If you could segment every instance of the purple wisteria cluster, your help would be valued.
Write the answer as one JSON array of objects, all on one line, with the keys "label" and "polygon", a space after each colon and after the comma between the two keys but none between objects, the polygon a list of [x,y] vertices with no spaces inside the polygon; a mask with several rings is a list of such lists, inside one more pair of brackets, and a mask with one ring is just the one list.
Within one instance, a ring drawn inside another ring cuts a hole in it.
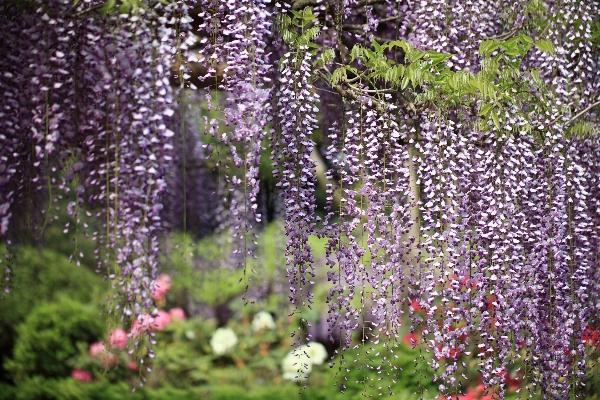
[{"label": "purple wisteria cluster", "polygon": [[[249,256],[253,256],[255,226],[261,223],[263,218],[258,202],[260,183],[258,176],[262,146],[271,112],[269,103],[271,62],[266,49],[272,26],[271,10],[265,1],[233,1],[215,2],[208,0],[199,3],[201,23],[199,29],[201,36],[198,60],[206,74],[199,78],[204,83],[213,85],[223,93],[217,107],[222,118],[206,120],[204,132],[220,140],[220,148],[217,152],[217,167],[223,167],[223,160],[227,159],[226,168],[232,168],[235,172],[223,174],[220,193],[229,204],[227,223],[234,237],[233,251],[244,267]],[[207,92],[206,97],[209,110],[214,106],[211,94]]]},{"label": "purple wisteria cluster", "polygon": [[[2,76],[0,84],[4,93],[0,117],[2,129],[0,150],[1,156],[2,236],[18,235],[18,229],[23,221],[38,237],[58,217],[56,211],[62,207],[75,221],[64,226],[64,233],[77,236],[79,231],[99,243],[95,255],[98,265],[97,271],[106,273],[111,280],[110,309],[115,316],[132,322],[155,309],[152,298],[159,254],[158,233],[161,229],[162,196],[166,188],[165,171],[170,162],[174,132],[167,127],[173,111],[173,93],[168,74],[178,47],[177,26],[185,22],[185,16],[174,7],[155,3],[136,8],[127,13],[99,13],[102,2],[86,2],[74,5],[68,1],[31,2],[31,10],[25,10],[10,2],[2,2],[2,38],[6,55],[1,61]],[[84,257],[75,248],[75,258]]]},{"label": "purple wisteria cluster", "polygon": [[285,208],[285,230],[288,241],[286,249],[287,273],[291,287],[290,299],[295,309],[300,308],[311,307],[314,298],[309,286],[314,282],[315,274],[309,236],[314,233],[314,213],[316,208],[314,195],[315,183],[315,164],[311,156],[315,144],[312,138],[312,133],[317,127],[317,103],[319,98],[310,81],[312,66],[310,54],[301,45],[284,54],[280,62],[281,73],[279,77],[279,85],[274,101],[278,111],[276,117],[277,129],[272,135],[274,159],[273,164],[279,168],[275,171]]},{"label": "purple wisteria cluster", "polygon": [[[163,194],[171,181],[183,185],[184,231],[187,206],[186,170],[198,157],[215,159],[219,177],[214,190],[227,202],[229,226],[233,234],[235,259],[243,265],[252,252],[254,230],[266,219],[259,200],[261,158],[268,144],[277,187],[285,207],[286,267],[294,313],[313,307],[312,284],[327,280],[330,339],[341,339],[341,350],[383,342],[386,355],[370,364],[392,363],[400,336],[410,330],[413,344],[422,350],[416,364],[433,369],[442,396],[459,396],[467,367],[461,355],[476,357],[483,385],[501,398],[506,394],[506,371],[518,363],[529,389],[549,398],[564,398],[584,388],[588,371],[588,329],[599,327],[600,317],[600,5],[592,0],[492,2],[481,0],[424,1],[364,0],[200,0],[194,4],[145,1],[129,10],[104,13],[96,0],[73,5],[65,0],[38,0],[19,10],[10,2],[0,3],[2,48],[0,87],[4,93],[0,113],[0,236],[9,238],[23,222],[39,236],[55,218],[54,208],[64,206],[77,223],[64,230],[81,229],[98,241],[97,263],[113,280],[114,309],[135,320],[154,309],[151,293],[156,275]],[[202,100],[201,128],[206,138],[201,150],[189,146],[192,99]],[[309,239],[314,234],[327,239],[325,272],[316,269]],[[326,216],[317,218],[317,189],[327,193]],[[451,98],[447,86],[465,95]],[[183,95],[186,88],[198,90],[195,96]],[[442,53],[450,55],[443,62],[433,63]],[[424,64],[431,79],[423,84]],[[491,42],[497,51],[482,51]],[[380,45],[396,40],[395,48]]]}]

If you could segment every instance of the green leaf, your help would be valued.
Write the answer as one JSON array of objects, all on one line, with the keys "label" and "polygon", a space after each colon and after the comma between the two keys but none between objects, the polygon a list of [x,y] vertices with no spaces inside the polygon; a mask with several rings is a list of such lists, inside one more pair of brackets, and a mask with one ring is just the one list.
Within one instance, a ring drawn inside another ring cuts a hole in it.
[{"label": "green leaf", "polygon": [[346,72],[346,68],[342,66],[342,67],[337,68],[333,73],[331,77],[331,83],[332,85],[336,85],[346,78],[347,77]]},{"label": "green leaf", "polygon": [[550,54],[554,54],[554,48],[551,42],[547,40],[541,40],[535,43],[535,45],[541,50],[550,53]]},{"label": "green leaf", "polygon": [[382,46],[374,39],[373,38],[372,44],[375,49],[377,53],[382,53]]},{"label": "green leaf", "polygon": [[351,51],[351,55],[352,59],[353,60],[357,58],[362,59],[363,52],[363,48],[358,44],[357,44],[355,45],[354,45]]},{"label": "green leaf", "polygon": [[535,69],[532,69],[530,72],[531,75],[534,81],[537,85],[541,85],[542,83],[542,82],[539,76],[539,71]]},{"label": "green leaf", "polygon": [[316,18],[316,16],[309,11],[311,10],[307,11],[305,9],[305,11],[302,16],[302,18],[305,22],[309,22],[315,20]]},{"label": "green leaf", "polygon": [[453,56],[450,54],[442,53],[434,51],[426,51],[426,54],[432,62],[432,66],[434,66],[448,59]]},{"label": "green leaf", "polygon": [[335,57],[335,53],[334,49],[330,48],[327,48],[321,55],[321,59],[325,65],[326,65],[332,62]]},{"label": "green leaf", "polygon": [[485,56],[489,55],[500,46],[496,40],[483,40],[480,45],[479,50],[479,54]]},{"label": "green leaf", "polygon": [[487,103],[480,107],[480,109],[478,115],[487,117],[493,107],[493,105],[489,103]]},{"label": "green leaf", "polygon": [[403,78],[401,86],[402,91],[403,90],[408,86],[409,80],[409,76],[407,75],[406,74]]},{"label": "green leaf", "polygon": [[411,62],[415,62],[419,60],[425,56],[425,52],[423,50],[417,49],[412,49],[411,51],[407,51],[407,56]]},{"label": "green leaf", "polygon": [[520,38],[522,42],[532,44],[534,43],[534,41],[530,36],[523,34],[519,35],[519,39]]},{"label": "green leaf", "polygon": [[290,10],[294,16],[295,18],[299,19],[303,19],[303,12],[292,10]]},{"label": "green leaf", "polygon": [[491,112],[491,116],[494,123],[494,124],[499,131],[501,129],[500,124],[498,116],[495,109],[492,109]]},{"label": "green leaf", "polygon": [[402,48],[407,54],[412,48],[411,45],[407,42],[403,40],[401,41],[397,40],[393,40],[395,41],[389,42],[388,47],[389,49],[393,49],[394,47],[398,47]]}]

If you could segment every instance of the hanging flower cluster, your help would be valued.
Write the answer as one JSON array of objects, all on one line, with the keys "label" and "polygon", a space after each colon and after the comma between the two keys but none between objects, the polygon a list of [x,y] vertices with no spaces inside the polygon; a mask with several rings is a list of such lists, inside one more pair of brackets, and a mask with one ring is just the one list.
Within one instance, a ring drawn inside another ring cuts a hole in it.
[{"label": "hanging flower cluster", "polygon": [[[7,56],[1,59],[3,100],[0,117],[2,129],[1,160],[2,236],[16,235],[22,219],[10,216],[19,215],[38,237],[57,217],[56,212],[61,206],[74,221],[66,224],[63,233],[77,236],[80,231],[97,241],[98,272],[105,271],[112,282],[111,311],[130,322],[146,313],[156,312],[152,298],[159,250],[157,233],[161,230],[162,195],[166,189],[165,172],[171,159],[173,131],[166,127],[173,112],[173,92],[168,77],[176,44],[174,26],[186,18],[159,2],[133,8],[127,13],[103,13],[99,11],[104,4],[100,2],[86,2],[74,5],[69,1],[32,1],[30,10],[17,9],[12,2],[2,2],[2,34]],[[75,258],[82,257],[75,244]]]},{"label": "hanging flower cluster", "polygon": [[[259,168],[263,142],[269,142],[275,177],[285,207],[286,269],[295,314],[313,306],[312,284],[319,279],[329,281],[327,300],[331,340],[341,339],[341,350],[383,342],[386,354],[379,362],[390,363],[401,337],[423,350],[415,365],[434,370],[443,396],[459,396],[467,367],[460,357],[471,354],[478,358],[483,387],[504,398],[509,367],[522,362],[532,390],[552,398],[563,398],[585,386],[591,336],[600,322],[600,84],[599,5],[593,1],[423,1],[295,0],[273,3],[261,0],[200,0],[192,17],[185,3],[148,2],[122,13],[100,13],[101,2],[74,3],[63,0],[37,0],[24,11],[7,2],[1,2],[1,35],[7,56],[1,59],[0,160],[0,235],[9,237],[22,220],[39,235],[54,219],[53,210],[63,203],[77,224],[64,226],[65,232],[81,227],[99,242],[98,267],[116,265],[108,274],[114,283],[113,304],[141,332],[168,318],[153,307],[163,299],[167,281],[155,279],[163,193],[167,190],[166,172],[174,159],[183,172],[185,230],[187,156],[217,157],[219,197],[226,198],[235,256],[241,265],[252,252],[252,230],[264,217],[259,205]],[[188,150],[188,109],[182,89],[197,89],[207,111],[201,118],[207,139],[202,151]],[[327,271],[315,271],[309,237],[315,233],[327,238]],[[237,340],[225,331],[215,334],[215,354],[224,354]],[[322,221],[315,216],[317,185],[327,192],[327,215]],[[311,366],[293,370],[287,362],[283,372],[305,378]],[[317,160],[324,158],[326,172],[318,178]]]}]

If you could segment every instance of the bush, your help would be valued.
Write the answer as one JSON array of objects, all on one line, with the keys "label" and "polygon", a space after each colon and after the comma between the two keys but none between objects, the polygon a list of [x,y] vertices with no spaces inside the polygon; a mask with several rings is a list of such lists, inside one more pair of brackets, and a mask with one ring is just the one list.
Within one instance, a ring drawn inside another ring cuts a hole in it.
[{"label": "bush", "polygon": [[15,326],[22,322],[31,310],[38,304],[51,302],[62,294],[67,294],[71,299],[86,303],[90,302],[94,296],[102,287],[102,281],[100,277],[87,269],[69,263],[68,258],[61,254],[50,250],[39,251],[31,247],[24,247],[19,249],[14,261],[13,270],[13,278],[11,282],[12,290],[0,304],[1,321],[5,324]]},{"label": "bush", "polygon": [[105,320],[99,317],[99,313],[96,309],[65,297],[60,297],[56,303],[48,304],[43,304],[34,309],[17,330],[18,335],[14,350],[13,358],[5,362],[5,367],[12,375],[16,384],[28,377],[37,375],[47,378],[65,377],[70,375],[72,369],[69,364],[69,360],[81,353],[80,349],[87,349],[89,344],[103,338],[105,327]]},{"label": "bush", "polygon": [[90,302],[100,290],[102,286],[101,278],[87,269],[70,264],[67,257],[51,250],[39,251],[31,247],[21,247],[17,253],[12,266],[13,272],[13,278],[11,282],[12,290],[0,303],[0,381],[8,379],[8,375],[2,368],[5,359],[11,356],[15,342],[15,329],[38,304],[51,302],[60,295],[67,294],[71,299],[86,303]]}]

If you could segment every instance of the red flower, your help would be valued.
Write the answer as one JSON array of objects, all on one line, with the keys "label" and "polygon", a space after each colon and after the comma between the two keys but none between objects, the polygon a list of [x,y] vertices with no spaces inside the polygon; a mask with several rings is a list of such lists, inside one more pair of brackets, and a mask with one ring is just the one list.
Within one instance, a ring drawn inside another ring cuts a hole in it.
[{"label": "red flower", "polygon": [[470,276],[466,275],[463,279],[461,283],[462,286],[465,287],[473,289],[475,289],[477,288],[478,280],[474,279],[471,279]]},{"label": "red flower", "polygon": [[[458,348],[448,348],[448,355],[442,355],[439,360],[453,360],[458,358],[461,354]],[[438,349],[441,352],[443,352],[444,348],[445,347],[439,346]]]},{"label": "red flower", "polygon": [[417,299],[413,299],[411,306],[415,312],[419,312],[423,310],[422,309]]},{"label": "red flower", "polygon": [[138,367],[137,363],[133,362],[134,361],[129,361],[127,364],[128,367],[131,371],[136,372],[138,371]]},{"label": "red flower", "polygon": [[499,376],[504,378],[504,380],[508,388],[508,391],[511,392],[515,391],[519,389],[521,385],[521,381],[519,377],[518,376],[512,377],[511,376],[506,370],[502,370],[501,372],[500,370]]},{"label": "red flower", "polygon": [[71,374],[71,377],[76,380],[86,383],[90,383],[92,379],[92,377],[90,373],[84,370],[80,369],[74,369]]},{"label": "red flower", "polygon": [[451,396],[446,399],[450,400],[491,400],[493,396],[489,395],[484,395],[485,391],[484,385],[481,384],[476,387],[468,387],[465,395],[459,396]]},{"label": "red flower", "polygon": [[152,297],[160,306],[164,306],[166,299],[166,293],[170,290],[172,283],[170,276],[166,274],[161,274],[156,280],[154,284],[153,292]]},{"label": "red flower", "polygon": [[102,342],[97,342],[90,345],[90,354],[92,358],[101,360],[105,367],[115,366],[118,362],[117,357],[112,353],[107,351],[105,344]]},{"label": "red flower", "polygon": [[587,327],[584,331],[584,332],[581,338],[587,345],[592,346],[596,344],[596,345],[600,346],[600,332],[597,330],[590,328],[592,327]]},{"label": "red flower", "polygon": [[404,342],[405,343],[414,347],[414,346],[418,345],[419,342],[418,337],[415,333],[410,333],[406,335],[405,335],[403,340]]}]

